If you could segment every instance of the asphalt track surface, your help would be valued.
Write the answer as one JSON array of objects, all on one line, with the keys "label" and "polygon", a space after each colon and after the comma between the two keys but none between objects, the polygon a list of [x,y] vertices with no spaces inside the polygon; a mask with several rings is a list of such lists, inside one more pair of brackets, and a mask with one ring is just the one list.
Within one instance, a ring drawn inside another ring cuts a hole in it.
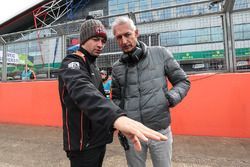
[{"label": "asphalt track surface", "polygon": [[[62,129],[57,127],[46,127],[23,125],[0,124],[0,167],[69,167],[69,162],[62,148]],[[174,135],[172,167],[250,167],[250,138],[245,139],[233,138],[212,137],[188,136]],[[103,167],[127,167],[123,150],[119,144],[115,136],[114,142],[108,146],[103,165]],[[149,156],[148,156],[147,167],[153,167]]]}]

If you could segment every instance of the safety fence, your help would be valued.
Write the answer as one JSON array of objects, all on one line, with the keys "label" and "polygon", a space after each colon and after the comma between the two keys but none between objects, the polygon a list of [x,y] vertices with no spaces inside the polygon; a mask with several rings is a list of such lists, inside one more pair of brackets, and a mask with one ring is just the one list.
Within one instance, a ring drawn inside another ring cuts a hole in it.
[{"label": "safety fence", "polygon": [[[211,6],[210,1],[194,2],[145,10],[100,17],[108,32],[108,39],[103,52],[97,60],[97,64],[101,69],[105,69],[110,73],[113,63],[119,59],[121,52],[111,32],[111,24],[115,17],[126,15],[134,20],[139,31],[140,35],[139,39],[150,46],[156,46],[160,45],[168,48],[184,70],[189,74],[200,73],[204,73],[241,72],[250,71],[250,4],[243,8],[236,1],[232,10],[226,9],[222,9],[219,5]],[[58,69],[63,58],[68,54],[75,51],[79,46],[79,30],[81,23],[85,20],[77,20],[39,29],[25,31],[6,34],[0,36],[0,81],[16,81],[27,80],[27,71],[33,71],[36,80],[43,80],[57,78]]]}]

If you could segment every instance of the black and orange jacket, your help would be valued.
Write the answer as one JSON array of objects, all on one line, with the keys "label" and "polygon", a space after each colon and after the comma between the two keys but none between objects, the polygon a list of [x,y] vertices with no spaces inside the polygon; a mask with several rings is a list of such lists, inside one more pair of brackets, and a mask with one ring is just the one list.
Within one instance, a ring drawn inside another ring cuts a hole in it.
[{"label": "black and orange jacket", "polygon": [[58,79],[59,81],[59,90],[63,116],[63,135],[64,151],[81,151],[104,145],[112,142],[113,130],[113,123],[119,116],[124,115],[123,111],[111,101],[104,96],[104,91],[98,67],[95,64],[95,57],[91,56],[87,51],[82,48],[77,52],[81,55],[74,54],[68,55],[63,59],[60,70]]}]

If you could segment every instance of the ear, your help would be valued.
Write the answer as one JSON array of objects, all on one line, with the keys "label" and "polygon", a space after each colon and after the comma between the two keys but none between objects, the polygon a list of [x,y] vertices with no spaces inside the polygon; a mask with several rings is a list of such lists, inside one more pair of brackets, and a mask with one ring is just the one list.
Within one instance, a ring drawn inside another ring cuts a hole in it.
[{"label": "ear", "polygon": [[139,37],[139,32],[137,28],[135,31],[135,36],[138,37]]}]

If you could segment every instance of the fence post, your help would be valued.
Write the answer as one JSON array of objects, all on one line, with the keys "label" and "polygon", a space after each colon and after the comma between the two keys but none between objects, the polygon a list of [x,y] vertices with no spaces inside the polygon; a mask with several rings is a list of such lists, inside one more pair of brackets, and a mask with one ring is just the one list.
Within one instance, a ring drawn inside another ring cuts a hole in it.
[{"label": "fence post", "polygon": [[236,69],[236,60],[235,53],[234,36],[233,27],[231,13],[229,12],[227,12],[222,15],[222,19],[224,38],[224,45],[226,60],[227,68],[229,72],[234,72]]},{"label": "fence post", "polygon": [[2,81],[7,81],[7,45],[5,44],[3,44],[3,50],[2,65]]}]

